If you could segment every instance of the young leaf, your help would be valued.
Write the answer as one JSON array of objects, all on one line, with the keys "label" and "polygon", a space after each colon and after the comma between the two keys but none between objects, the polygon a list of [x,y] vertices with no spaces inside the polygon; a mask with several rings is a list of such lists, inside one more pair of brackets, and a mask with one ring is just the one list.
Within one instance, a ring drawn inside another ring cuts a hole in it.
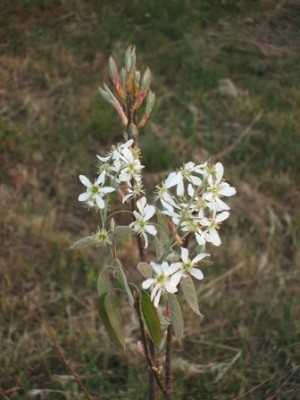
[{"label": "young leaf", "polygon": [[187,276],[181,279],[180,285],[185,298],[187,302],[193,311],[200,316],[202,316],[202,315],[199,310],[197,296],[193,281],[189,275],[187,275]]},{"label": "young leaf", "polygon": [[108,332],[114,341],[115,340],[125,350],[125,342],[122,330],[121,321],[121,317],[118,299],[115,293],[111,291],[110,293],[105,293],[100,297],[99,302],[99,306],[100,316],[105,327]]},{"label": "young leaf", "polygon": [[107,273],[106,269],[102,269],[99,274],[98,276],[97,285],[97,291],[99,296],[101,296],[106,293],[110,291],[112,287],[108,272]]},{"label": "young leaf", "polygon": [[169,229],[169,222],[170,222],[166,215],[165,215],[161,212],[158,210],[156,211],[158,228],[159,237],[162,243],[163,247],[165,247],[169,242],[169,233],[168,235]]},{"label": "young leaf", "polygon": [[183,330],[184,324],[183,318],[182,307],[179,296],[175,294],[168,294],[168,304],[170,309],[172,322],[173,327],[176,339],[180,342],[182,338],[183,334]]},{"label": "young leaf", "polygon": [[117,277],[122,287],[125,291],[127,295],[130,306],[133,307],[134,305],[134,299],[132,295],[132,293],[129,287],[127,280],[127,278],[122,268],[122,265],[119,259],[116,259],[114,262],[114,267],[115,265]]},{"label": "young leaf", "polygon": [[86,237],[85,237],[78,240],[71,245],[70,249],[75,250],[81,249],[93,246],[96,242],[95,239],[95,235],[91,235]]},{"label": "young leaf", "polygon": [[144,291],[141,291],[140,303],[142,312],[146,325],[149,334],[154,344],[158,347],[160,343],[161,331],[160,321],[158,316],[157,311],[152,302],[148,293]]},{"label": "young leaf", "polygon": [[163,245],[162,247],[162,242],[156,235],[154,238],[154,243],[155,247],[156,257],[158,260],[162,257],[164,250]]},{"label": "young leaf", "polygon": [[153,269],[149,263],[145,262],[139,262],[137,266],[137,268],[142,275],[146,278],[151,278],[153,274]]}]

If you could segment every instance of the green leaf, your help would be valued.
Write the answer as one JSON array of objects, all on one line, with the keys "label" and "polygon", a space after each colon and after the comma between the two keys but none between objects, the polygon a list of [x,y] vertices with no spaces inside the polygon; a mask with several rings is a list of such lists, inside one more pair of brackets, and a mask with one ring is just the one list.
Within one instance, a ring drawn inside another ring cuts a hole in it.
[{"label": "green leaf", "polygon": [[164,252],[164,248],[163,247],[162,242],[156,235],[154,238],[155,251],[156,253],[156,258],[159,260],[162,256]]},{"label": "green leaf", "polygon": [[200,267],[207,267],[212,265],[213,263],[213,261],[207,260],[203,260],[199,262],[198,265]]},{"label": "green leaf", "polygon": [[156,211],[158,228],[159,237],[161,241],[162,245],[162,247],[166,247],[167,244],[168,246],[170,236],[169,231],[169,225],[170,221],[169,221],[168,217],[158,210]]},{"label": "green leaf", "polygon": [[187,276],[181,279],[180,285],[185,298],[187,302],[193,311],[200,316],[202,316],[202,315],[199,310],[197,296],[193,281],[189,275],[187,275]]},{"label": "green leaf", "polygon": [[122,331],[121,318],[119,303],[117,296],[114,292],[108,292],[110,293],[105,293],[100,297],[99,302],[99,308],[100,316],[105,327],[108,332],[112,338],[114,340],[125,350],[125,343],[124,336]]},{"label": "green leaf", "polygon": [[114,264],[116,271],[117,278],[122,287],[125,291],[127,295],[129,303],[131,307],[134,307],[134,299],[132,295],[132,293],[129,287],[125,273],[123,270],[122,265],[119,259],[115,259]]},{"label": "green leaf", "polygon": [[116,226],[114,229],[114,233],[117,235],[123,236],[130,235],[134,235],[135,233],[133,229],[131,227],[127,226]]},{"label": "green leaf", "polygon": [[182,307],[180,298],[177,295],[168,293],[168,304],[170,309],[173,328],[175,335],[176,339],[180,342],[182,338],[184,325]]},{"label": "green leaf", "polygon": [[161,334],[161,330],[160,321],[157,312],[156,308],[154,306],[148,293],[144,291],[141,291],[140,303],[142,312],[147,329],[150,336],[155,345],[158,347],[160,343]]},{"label": "green leaf", "polygon": [[106,269],[102,269],[104,270],[101,270],[98,276],[97,283],[97,291],[99,296],[101,296],[106,293],[110,291],[112,288],[112,287],[109,275]]},{"label": "green leaf", "polygon": [[73,243],[70,247],[70,249],[75,250],[81,249],[93,246],[96,242],[95,237],[95,235],[91,235],[80,239]]}]

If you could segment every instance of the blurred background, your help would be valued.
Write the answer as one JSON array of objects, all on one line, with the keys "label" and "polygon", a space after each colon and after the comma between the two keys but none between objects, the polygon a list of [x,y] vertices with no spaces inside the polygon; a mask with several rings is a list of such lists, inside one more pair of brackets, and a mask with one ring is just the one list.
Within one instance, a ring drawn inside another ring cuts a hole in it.
[{"label": "blurred background", "polygon": [[[53,345],[53,338],[59,343],[66,357],[95,399],[144,399],[146,395],[145,362],[135,349],[138,338],[137,324],[129,312],[124,318],[128,349],[125,354],[109,339],[98,316],[96,284],[98,272],[105,262],[104,252],[96,248],[74,253],[68,249],[74,241],[96,231],[97,223],[94,212],[87,212],[76,200],[82,189],[77,174],[94,175],[97,154],[103,154],[115,142],[122,139],[122,129],[115,111],[98,95],[98,86],[108,80],[108,57],[112,53],[120,67],[126,47],[132,43],[137,46],[138,64],[143,71],[147,64],[153,73],[152,89],[157,97],[155,109],[141,136],[147,186],[151,188],[184,161],[203,162],[211,156],[225,165],[225,177],[237,190],[237,195],[230,201],[232,216],[222,228],[223,246],[210,249],[213,265],[204,269],[205,279],[199,286],[199,305],[205,317],[202,321],[187,311],[185,323],[186,339],[175,350],[175,399],[227,400],[250,399],[300,399],[300,299],[299,295],[300,165],[300,99],[299,76],[300,54],[300,3],[296,0],[169,0],[86,1],[74,0],[1,0],[0,5],[0,270],[1,277],[0,397],[4,399],[84,399]],[[120,256],[126,266],[135,265],[137,255],[132,242],[123,242]]]}]

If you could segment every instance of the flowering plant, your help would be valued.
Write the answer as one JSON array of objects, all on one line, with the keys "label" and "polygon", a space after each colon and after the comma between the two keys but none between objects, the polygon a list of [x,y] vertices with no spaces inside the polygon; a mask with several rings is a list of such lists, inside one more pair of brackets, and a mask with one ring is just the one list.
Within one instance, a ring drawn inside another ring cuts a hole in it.
[{"label": "flowering plant", "polygon": [[[223,199],[236,193],[235,189],[224,181],[224,167],[219,161],[215,164],[209,161],[198,165],[191,161],[169,174],[163,182],[157,185],[154,200],[156,205],[149,204],[143,184],[139,131],[146,123],[154,106],[155,96],[150,89],[151,74],[148,67],[142,75],[136,68],[135,46],[130,46],[125,52],[125,65],[119,72],[113,57],[109,59],[110,76],[116,91],[116,97],[104,83],[104,89],[100,88],[100,93],[116,110],[124,126],[124,142],[113,146],[106,155],[98,155],[97,176],[93,184],[85,175],[78,176],[85,188],[78,198],[86,207],[95,209],[100,216],[100,225],[97,232],[74,243],[71,247],[75,249],[92,245],[104,246],[107,250],[110,258],[109,265],[101,269],[98,280],[99,308],[101,318],[108,332],[116,342],[125,348],[125,341],[122,329],[120,291],[126,294],[129,304],[137,315],[142,342],[138,347],[140,353],[145,357],[149,367],[149,399],[153,400],[157,399],[157,387],[168,400],[173,398],[171,363],[173,336],[180,342],[184,331],[183,303],[187,304],[196,314],[201,315],[198,307],[197,294],[194,283],[205,278],[201,269],[209,255],[206,251],[208,245],[220,246],[221,242],[219,231],[221,225],[229,216],[229,207]],[[136,236],[140,260],[136,267],[142,276],[139,282],[130,282],[129,275],[118,258],[117,237],[124,234]],[[123,206],[131,215],[132,222],[127,226],[117,225],[110,210],[110,198],[117,194]],[[157,358],[157,348],[161,355],[165,350],[165,363]],[[145,103],[145,109],[139,118],[140,106]],[[155,248],[155,256],[147,252],[148,248]]]}]

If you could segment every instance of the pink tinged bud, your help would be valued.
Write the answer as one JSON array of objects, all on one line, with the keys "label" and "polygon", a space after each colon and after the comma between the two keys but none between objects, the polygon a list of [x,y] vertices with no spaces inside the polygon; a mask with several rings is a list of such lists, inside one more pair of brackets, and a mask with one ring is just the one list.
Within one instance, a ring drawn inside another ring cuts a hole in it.
[{"label": "pink tinged bud", "polygon": [[141,82],[140,88],[142,92],[146,91],[146,93],[149,89],[151,81],[151,73],[149,68],[147,66],[147,68],[143,75]]},{"label": "pink tinged bud", "polygon": [[144,352],[144,348],[141,342],[142,341],[138,341],[137,346],[137,350],[140,354],[144,355],[145,354]]},{"label": "pink tinged bud", "polygon": [[169,318],[171,318],[171,313],[169,308],[167,306],[166,311],[166,316]]},{"label": "pink tinged bud", "polygon": [[169,231],[172,235],[174,235],[176,231],[175,225],[172,223],[168,223],[168,227]]},{"label": "pink tinged bud", "polygon": [[115,103],[113,105],[116,110],[118,113],[121,119],[124,126],[127,126],[128,124],[128,120],[127,116],[126,116],[124,111],[119,102],[116,98],[115,101]]},{"label": "pink tinged bud", "polygon": [[116,193],[117,193],[118,196],[122,199],[123,198],[125,194],[124,193],[121,189],[117,189]]},{"label": "pink tinged bud", "polygon": [[147,92],[140,92],[140,93],[133,106],[133,110],[135,110],[140,107],[140,106],[147,94]]},{"label": "pink tinged bud", "polygon": [[134,45],[130,45],[127,49],[125,53],[125,68],[127,73],[132,72],[135,66],[136,58],[135,50],[135,46]]},{"label": "pink tinged bud", "polygon": [[133,88],[134,86],[134,90],[133,92],[134,98],[137,98],[139,94],[140,89],[140,85],[141,73],[138,71],[134,71],[133,84],[134,82]]},{"label": "pink tinged bud", "polygon": [[148,94],[146,100],[146,109],[145,113],[142,118],[138,125],[138,128],[140,128],[144,126],[148,119],[152,111],[154,105],[155,99],[155,94],[150,90],[149,89]]},{"label": "pink tinged bud", "polygon": [[124,100],[125,98],[124,90],[123,89],[118,71],[117,66],[112,56],[110,56],[109,61],[109,67],[110,77],[115,86],[119,96]]},{"label": "pink tinged bud", "polygon": [[123,66],[120,72],[120,82],[122,86],[124,92],[125,88],[126,74],[125,68]]}]

